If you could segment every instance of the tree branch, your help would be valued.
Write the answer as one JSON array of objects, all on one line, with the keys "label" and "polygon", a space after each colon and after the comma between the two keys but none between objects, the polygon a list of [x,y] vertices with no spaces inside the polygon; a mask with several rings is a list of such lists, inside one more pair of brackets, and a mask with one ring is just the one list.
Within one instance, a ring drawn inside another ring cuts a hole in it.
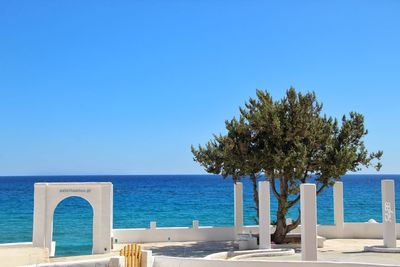
[{"label": "tree branch", "polygon": [[301,180],[302,183],[305,183],[306,181],[306,179],[308,175],[307,176],[308,173],[309,163],[308,163],[306,168],[302,179]]},{"label": "tree branch", "polygon": [[[288,202],[288,209],[289,209],[295,205],[300,199],[300,194],[293,200]],[[302,183],[306,183],[306,180],[308,172],[308,166],[310,165],[307,165],[307,167],[304,173],[303,178],[300,179]]]},{"label": "tree branch", "polygon": [[[293,200],[288,202],[288,209],[289,209],[295,205],[300,199],[300,194]],[[327,185],[322,185],[316,192],[317,195],[323,191],[323,189],[327,187]]]},{"label": "tree branch", "polygon": [[299,207],[299,214],[297,219],[291,224],[287,226],[287,232],[289,232],[296,228],[297,228],[301,221],[301,212]]},{"label": "tree branch", "polygon": [[276,198],[279,199],[280,197],[280,195],[277,191],[275,183],[275,177],[271,177],[271,180],[272,190]]},{"label": "tree branch", "polygon": [[250,173],[250,178],[253,184],[253,199],[255,203],[256,214],[255,221],[258,225],[259,211],[259,202],[258,193],[257,182],[257,178],[256,174],[252,173],[251,175]]},{"label": "tree branch", "polygon": [[317,191],[316,193],[317,195],[322,192],[322,190],[326,187],[328,186],[325,184],[323,184]]},{"label": "tree branch", "polygon": [[293,200],[288,202],[288,209],[289,209],[295,205],[300,199],[300,194]]}]

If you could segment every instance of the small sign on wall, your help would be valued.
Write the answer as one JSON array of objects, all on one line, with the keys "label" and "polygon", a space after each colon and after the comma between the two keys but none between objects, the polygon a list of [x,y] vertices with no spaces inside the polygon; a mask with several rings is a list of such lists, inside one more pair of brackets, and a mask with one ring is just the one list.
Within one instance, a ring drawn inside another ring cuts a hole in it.
[{"label": "small sign on wall", "polygon": [[91,189],[73,189],[70,188],[66,189],[60,189],[59,192],[62,193],[90,193],[91,191]]},{"label": "small sign on wall", "polygon": [[394,184],[394,180],[381,180],[382,200],[382,212],[383,230],[384,246],[388,248],[396,248],[396,229],[395,206],[395,197]]}]

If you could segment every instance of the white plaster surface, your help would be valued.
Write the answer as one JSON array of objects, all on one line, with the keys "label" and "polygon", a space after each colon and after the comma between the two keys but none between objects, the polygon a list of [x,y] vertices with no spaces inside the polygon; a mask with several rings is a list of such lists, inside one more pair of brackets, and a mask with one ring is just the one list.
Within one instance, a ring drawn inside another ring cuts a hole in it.
[{"label": "white plaster surface", "polygon": [[[356,266],[400,266],[400,254],[367,253],[363,252],[364,245],[383,244],[382,240],[365,239],[361,240],[347,239],[333,239],[326,241],[326,247],[318,249],[320,262],[308,261],[301,262],[301,253],[297,253],[293,255],[280,256],[276,257],[258,257],[241,261],[243,263],[233,263],[229,260],[212,262],[208,261],[198,261],[192,258],[175,258],[156,256],[155,258],[156,266],[208,266],[283,266],[287,267],[304,266],[316,266],[320,267],[339,266],[345,267]],[[205,243],[201,249],[199,243],[197,247],[192,243],[182,243],[181,245],[186,248],[187,257],[191,255],[190,251],[195,247],[201,250],[211,246],[212,243]],[[214,254],[214,261],[219,257],[226,257],[228,252]],[[169,245],[175,248],[179,246],[177,243]],[[152,244],[153,248],[157,247],[157,244]],[[172,265],[163,265],[165,264],[174,264]]]},{"label": "white plaster surface", "polygon": [[234,185],[234,225],[236,229],[236,233],[240,233],[242,231],[243,223],[243,184],[240,182],[236,182]]},{"label": "white plaster surface", "polygon": [[381,180],[382,200],[382,218],[384,227],[383,228],[383,232],[384,246],[388,248],[396,248],[396,222],[395,199],[395,193],[394,180]]},{"label": "white plaster surface", "polygon": [[259,203],[259,249],[267,249],[271,248],[270,225],[270,186],[269,182],[265,181],[261,181],[258,183]]},{"label": "white plaster surface", "polygon": [[0,244],[0,267],[9,267],[25,265],[30,264],[34,264],[45,263],[49,261],[49,254],[47,248],[41,248],[33,247],[32,243],[12,243],[8,244]]},{"label": "white plaster surface", "polygon": [[301,242],[302,256],[302,260],[307,261],[317,261],[317,223],[316,200],[316,188],[315,184],[305,184],[301,184],[300,189],[301,223],[302,224],[301,231]]},{"label": "white plaster surface", "polygon": [[343,234],[344,222],[344,213],[343,192],[343,183],[339,181],[336,181],[333,187],[334,208],[334,222],[336,229],[338,238],[339,236],[340,238]]},{"label": "white plaster surface", "polygon": [[93,254],[99,254],[111,252],[112,223],[113,219],[113,187],[111,183],[36,183],[34,186],[34,212],[33,235],[33,246],[44,248],[48,248],[51,256],[53,251],[52,246],[53,222],[54,211],[59,203],[65,199],[71,197],[80,197],[87,201],[93,207]]}]

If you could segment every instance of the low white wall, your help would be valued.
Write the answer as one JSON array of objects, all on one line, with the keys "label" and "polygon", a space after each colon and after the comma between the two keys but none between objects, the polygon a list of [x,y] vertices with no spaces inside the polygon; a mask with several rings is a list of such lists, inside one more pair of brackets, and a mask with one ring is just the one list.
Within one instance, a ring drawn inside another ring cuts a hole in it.
[{"label": "low white wall", "polygon": [[221,260],[205,259],[183,258],[172,257],[156,256],[154,259],[153,267],[201,267],[207,266],[208,267],[369,267],[400,266],[400,265],[371,264],[363,263],[330,262],[316,261],[318,262],[296,261],[235,261]]},{"label": "low white wall", "polygon": [[14,243],[4,243],[0,244],[0,248],[3,247],[8,247],[6,248],[13,247],[20,247],[33,246],[32,243],[33,242],[18,242]]},{"label": "low white wall", "polygon": [[[318,235],[325,237],[329,239],[335,238],[354,239],[383,239],[383,225],[380,223],[345,223],[341,232],[335,225],[318,225]],[[396,224],[397,238],[400,238],[400,224]]]},{"label": "low white wall", "polygon": [[[163,242],[208,241],[226,241],[235,240],[235,230],[234,226],[226,227],[221,227],[203,226],[198,228],[186,227],[166,227],[151,229],[142,228],[122,229],[113,229],[114,240],[118,243],[141,242],[145,243],[150,242]],[[318,225],[317,227],[318,235],[329,239],[336,238],[369,239],[379,239],[383,238],[383,225],[380,223],[345,223],[342,230],[334,225]],[[243,230],[250,233],[259,234],[258,226],[244,226]],[[301,233],[301,224],[299,227],[292,231],[292,233]],[[397,238],[400,238],[400,224],[397,224]],[[271,226],[271,232],[273,233],[275,227]]]},{"label": "low white wall", "polygon": [[45,263],[41,264],[27,265],[21,267],[108,267],[109,265],[110,259],[109,257],[107,258],[89,260],[72,261],[66,262]]},{"label": "low white wall", "polygon": [[226,241],[235,239],[235,231],[234,227],[210,227],[204,226],[199,228],[179,227],[170,227],[151,229],[113,229],[113,236],[116,243],[141,242],[152,242],[185,241]]},{"label": "low white wall", "polygon": [[[21,266],[22,267],[123,267],[125,261],[123,256],[114,256],[110,257],[102,258],[99,259],[81,260],[61,262],[47,263],[38,264]],[[142,252],[141,267],[153,267],[154,258],[151,251],[147,250],[143,250]]]}]

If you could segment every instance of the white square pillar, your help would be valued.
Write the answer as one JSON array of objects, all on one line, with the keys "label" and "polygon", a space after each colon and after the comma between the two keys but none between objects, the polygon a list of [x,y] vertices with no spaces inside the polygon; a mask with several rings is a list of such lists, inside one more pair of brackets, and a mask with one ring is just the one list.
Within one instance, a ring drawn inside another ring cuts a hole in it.
[{"label": "white square pillar", "polygon": [[382,212],[383,232],[384,246],[390,248],[396,248],[396,223],[395,200],[395,193],[394,180],[381,180],[382,200]]},{"label": "white square pillar", "polygon": [[261,181],[258,183],[259,207],[259,249],[271,249],[270,224],[270,186],[269,182],[265,181]]},{"label": "white square pillar", "polygon": [[150,250],[142,250],[142,254],[141,265],[143,267],[151,267],[153,266],[154,258],[152,255],[152,251]]},{"label": "white square pillar", "polygon": [[316,185],[307,183],[300,185],[301,225],[301,245],[302,261],[317,261],[317,220],[316,197]]},{"label": "white square pillar", "polygon": [[343,235],[344,223],[344,215],[343,194],[343,183],[339,181],[336,181],[333,188],[334,208],[334,222],[338,235],[341,236]]},{"label": "white square pillar", "polygon": [[34,183],[34,207],[33,230],[33,236],[32,238],[34,247],[39,247],[43,248],[46,247],[45,235],[46,233],[46,223],[44,219],[46,216],[46,206],[47,202],[46,187],[47,185],[43,183]]},{"label": "white square pillar", "polygon": [[234,185],[234,224],[236,232],[237,233],[242,231],[243,223],[243,186],[241,182],[236,182]]}]

